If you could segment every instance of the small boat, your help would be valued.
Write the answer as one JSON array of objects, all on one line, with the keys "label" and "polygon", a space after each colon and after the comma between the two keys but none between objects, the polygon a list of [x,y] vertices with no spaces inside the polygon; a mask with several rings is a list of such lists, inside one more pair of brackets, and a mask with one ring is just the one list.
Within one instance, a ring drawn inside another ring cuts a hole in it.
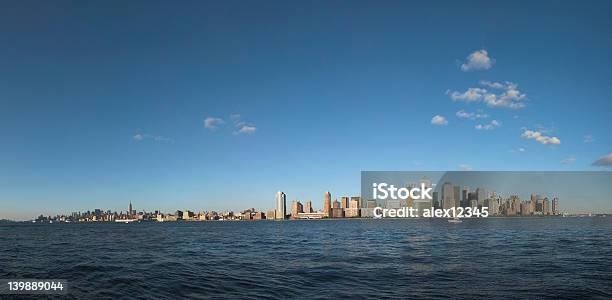
[{"label": "small boat", "polygon": [[456,217],[452,219],[450,219],[446,220],[450,223],[462,223],[462,219],[461,221],[460,219]]}]

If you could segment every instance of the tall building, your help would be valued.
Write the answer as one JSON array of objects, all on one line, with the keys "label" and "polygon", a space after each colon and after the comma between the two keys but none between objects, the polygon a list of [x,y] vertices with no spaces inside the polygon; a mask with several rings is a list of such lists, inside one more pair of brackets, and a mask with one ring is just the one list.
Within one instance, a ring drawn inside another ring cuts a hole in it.
[{"label": "tall building", "polygon": [[[415,199],[415,201],[414,199],[411,207],[412,207],[418,210],[418,215],[421,216],[425,210],[426,209],[430,209],[434,204],[434,203],[433,199]],[[419,183],[418,187],[424,186],[426,188],[432,188],[432,185],[430,180],[426,177],[422,177],[422,178]],[[432,193],[432,198],[433,198],[434,195]],[[437,193],[435,196],[436,196],[437,199]]]},{"label": "tall building", "polygon": [[552,201],[552,214],[554,215],[558,215],[559,213],[559,205],[558,201],[559,201],[557,197],[554,197]]},{"label": "tall building", "polygon": [[292,203],[291,216],[293,219],[298,218],[298,214],[301,213],[303,213],[303,207],[301,203],[299,201],[295,200]]},{"label": "tall building", "polygon": [[132,215],[133,210],[131,201],[130,200],[128,208],[128,212],[127,215],[130,216]]},{"label": "tall building", "polygon": [[[400,207],[414,207],[414,200],[409,194],[408,197],[405,201],[400,201]],[[416,183],[408,183],[406,186],[406,188],[410,190],[410,189],[418,187]]]},{"label": "tall building", "polygon": [[351,197],[348,210],[347,208],[344,215],[347,217],[359,217],[360,215],[360,202],[361,198],[359,197]]},{"label": "tall building", "polygon": [[438,195],[439,193],[436,191],[435,190],[432,194],[432,206],[437,209],[440,208],[440,204],[438,198],[439,198]]},{"label": "tall building", "polygon": [[485,199],[488,197],[486,189],[480,187],[476,189],[476,199],[479,206],[485,206]]},{"label": "tall building", "polygon": [[546,197],[545,197],[542,202],[543,202],[543,209],[542,211],[543,215],[549,215],[551,214],[550,203],[549,199]]},{"label": "tall building", "polygon": [[457,207],[461,206],[460,202],[461,188],[460,186],[455,186],[454,185],[453,190],[454,206]]},{"label": "tall building", "polygon": [[274,209],[269,209],[267,213],[266,214],[266,219],[269,220],[274,220],[276,217],[276,210]]},{"label": "tall building", "polygon": [[335,199],[332,203],[332,209],[339,209],[340,207],[340,202],[336,200]]},{"label": "tall building", "polygon": [[324,197],[324,205],[323,212],[325,216],[329,218],[332,216],[331,213],[331,193],[328,191],[326,191]]},{"label": "tall building", "polygon": [[462,191],[461,206],[468,207],[469,205],[469,188],[468,186],[464,186]]},{"label": "tall building", "polygon": [[307,201],[305,204],[304,208],[304,212],[307,213],[311,213],[313,212],[312,205],[312,201]]},{"label": "tall building", "polygon": [[278,191],[276,194],[276,219],[285,219],[286,217],[286,196],[284,192]]},{"label": "tall building", "polygon": [[442,187],[442,208],[444,209],[448,209],[453,207],[454,205],[454,193],[452,184],[448,182],[445,182]]},{"label": "tall building", "polygon": [[341,198],[341,208],[345,209],[348,208],[349,208],[349,197],[345,196]]}]

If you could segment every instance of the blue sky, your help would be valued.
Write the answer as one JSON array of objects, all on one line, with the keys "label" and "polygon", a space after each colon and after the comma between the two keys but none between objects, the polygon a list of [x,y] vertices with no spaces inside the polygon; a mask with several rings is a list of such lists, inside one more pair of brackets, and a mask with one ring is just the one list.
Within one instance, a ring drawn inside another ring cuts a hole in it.
[{"label": "blue sky", "polygon": [[137,209],[179,210],[272,208],[276,190],[284,190],[289,199],[310,200],[319,208],[326,190],[337,196],[359,194],[360,170],[609,170],[612,159],[611,121],[612,51],[611,2],[502,2],[316,1],[312,2],[240,1],[193,2],[117,1],[77,2],[64,1],[3,1],[0,5],[0,218],[30,218],[35,215],[99,208],[125,210],[130,199]]}]

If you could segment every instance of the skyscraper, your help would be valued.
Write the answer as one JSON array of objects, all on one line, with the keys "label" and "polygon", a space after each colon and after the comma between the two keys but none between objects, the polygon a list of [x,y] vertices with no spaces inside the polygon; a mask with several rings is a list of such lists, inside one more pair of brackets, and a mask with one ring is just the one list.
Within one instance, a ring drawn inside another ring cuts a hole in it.
[{"label": "skyscraper", "polygon": [[558,215],[559,213],[559,207],[558,198],[556,197],[554,197],[552,201],[552,214],[554,215]]},{"label": "skyscraper", "polygon": [[298,218],[298,214],[301,213],[303,213],[303,207],[301,203],[299,201],[295,200],[292,203],[291,216],[293,219]]},{"label": "skyscraper", "polygon": [[444,209],[448,209],[453,207],[454,205],[454,192],[452,184],[448,182],[445,182],[442,187],[442,208]]},{"label": "skyscraper", "polygon": [[468,207],[469,205],[469,188],[468,186],[464,186],[462,191],[461,206]]},{"label": "skyscraper", "polygon": [[276,219],[285,219],[286,217],[286,196],[284,192],[278,191],[276,194]]},{"label": "skyscraper", "polygon": [[128,207],[128,211],[127,215],[130,216],[132,215],[133,211],[131,200]]},{"label": "skyscraper", "polygon": [[477,201],[479,206],[485,206],[485,199],[488,197],[486,189],[480,187],[476,189],[476,193]]},{"label": "skyscraper", "polygon": [[341,198],[341,208],[345,209],[348,208],[349,208],[349,197],[345,196]]},{"label": "skyscraper", "polygon": [[313,211],[312,206],[312,202],[310,201],[308,201],[305,203],[304,212],[308,213],[312,213]]},{"label": "skyscraper", "polygon": [[459,186],[455,186],[454,185],[453,190],[454,206],[457,207],[461,206],[460,201],[461,191],[461,187]]},{"label": "skyscraper", "polygon": [[323,212],[325,216],[326,217],[330,218],[331,216],[331,193],[328,191],[326,191],[324,197],[324,205]]}]

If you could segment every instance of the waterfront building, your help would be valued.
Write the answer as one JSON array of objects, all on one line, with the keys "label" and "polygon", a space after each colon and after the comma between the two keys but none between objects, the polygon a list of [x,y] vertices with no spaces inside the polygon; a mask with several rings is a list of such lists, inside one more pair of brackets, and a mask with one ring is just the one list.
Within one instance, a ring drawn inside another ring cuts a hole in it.
[{"label": "waterfront building", "polygon": [[469,206],[473,208],[477,208],[478,206],[478,201],[475,199],[471,200],[470,199],[470,204]]},{"label": "waterfront building", "polygon": [[299,201],[295,200],[292,203],[291,214],[291,218],[295,218],[294,219],[298,217],[298,214],[304,212],[303,210],[303,206]]},{"label": "waterfront building", "polygon": [[345,209],[349,208],[349,197],[345,196],[341,198],[341,208]]},{"label": "waterfront building", "polygon": [[335,199],[332,203],[332,209],[337,208],[335,209],[341,208],[340,206],[340,202],[336,200]]},{"label": "waterfront building", "polygon": [[488,197],[486,189],[480,187],[476,189],[476,198],[478,202],[478,205],[482,207],[483,206],[485,205],[485,199]]},{"label": "waterfront building", "polygon": [[350,203],[349,204],[349,208],[345,210],[345,217],[358,217],[361,215],[360,212],[360,197],[351,197]]},{"label": "waterfront building", "polygon": [[442,187],[442,208],[444,209],[448,209],[453,207],[454,205],[454,192],[452,184],[448,182],[445,182]]},{"label": "waterfront building", "polygon": [[307,201],[305,204],[304,208],[304,212],[307,213],[311,213],[313,212],[312,205],[312,201]]},{"label": "waterfront building", "polygon": [[332,217],[335,218],[344,218],[345,216],[345,210],[343,208],[337,207],[336,208],[332,208]]},{"label": "waterfront building", "polygon": [[459,186],[454,186],[453,189],[453,194],[454,206],[457,207],[461,206],[460,202],[461,196],[461,187]]},{"label": "waterfront building", "polygon": [[468,186],[464,186],[462,190],[461,205],[462,206],[466,207],[469,206],[469,188]]},{"label": "waterfront building", "polygon": [[282,220],[286,218],[286,196],[284,192],[278,191],[276,194],[276,219]]},{"label": "waterfront building", "polygon": [[329,217],[333,216],[331,214],[331,193],[328,191],[326,191],[324,195],[324,203],[323,212],[325,216],[329,218]]},{"label": "waterfront building", "polygon": [[440,208],[439,197],[439,192],[435,191],[433,192],[432,193],[432,206],[435,208]]},{"label": "waterfront building", "polygon": [[550,203],[549,199],[546,196],[543,200],[543,214],[545,215],[549,215],[551,214]]},{"label": "waterfront building", "polygon": [[319,219],[326,218],[326,215],[322,212],[313,212],[307,213],[309,212],[305,212],[301,213],[298,213],[297,219]]},{"label": "waterfront building", "polygon": [[269,209],[266,214],[266,219],[268,220],[272,220],[276,219],[276,210],[274,209]]},{"label": "waterfront building", "polygon": [[559,213],[559,199],[556,197],[554,197],[552,201],[552,214],[554,215],[558,215]]},{"label": "waterfront building", "polygon": [[531,206],[531,201],[525,201],[521,203],[521,215],[524,216],[528,216],[533,214],[532,205]]}]

